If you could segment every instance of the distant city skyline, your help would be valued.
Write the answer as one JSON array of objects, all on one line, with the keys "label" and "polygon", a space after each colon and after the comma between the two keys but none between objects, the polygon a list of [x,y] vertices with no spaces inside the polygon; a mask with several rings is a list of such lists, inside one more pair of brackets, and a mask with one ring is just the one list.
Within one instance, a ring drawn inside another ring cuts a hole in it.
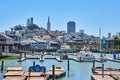
[{"label": "distant city skyline", "polygon": [[34,23],[41,27],[47,28],[47,26],[46,24],[48,20],[48,15],[50,18],[51,26],[51,30],[65,30],[67,33],[67,22],[70,21],[74,21],[76,24],[76,32],[79,32],[79,30],[84,29],[86,34],[92,35],[99,36],[99,28],[101,28],[101,35],[104,36],[108,36],[108,33],[111,33],[111,35],[116,34],[116,32],[120,32],[119,27],[120,29],[120,0],[73,0],[51,0],[1,0],[0,3],[0,11],[1,9],[0,18],[0,32],[4,32],[6,30],[10,30],[10,28],[15,26],[16,25],[22,24],[26,26],[26,20],[31,17],[35,18],[34,19]]}]

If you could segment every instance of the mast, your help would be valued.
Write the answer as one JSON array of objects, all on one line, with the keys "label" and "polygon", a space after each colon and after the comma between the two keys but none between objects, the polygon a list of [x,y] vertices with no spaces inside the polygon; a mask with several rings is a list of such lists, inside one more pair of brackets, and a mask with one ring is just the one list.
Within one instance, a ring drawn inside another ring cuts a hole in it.
[{"label": "mast", "polygon": [[100,45],[99,46],[100,57],[102,58],[101,47],[101,28],[99,28],[99,38],[100,36],[99,41]]}]

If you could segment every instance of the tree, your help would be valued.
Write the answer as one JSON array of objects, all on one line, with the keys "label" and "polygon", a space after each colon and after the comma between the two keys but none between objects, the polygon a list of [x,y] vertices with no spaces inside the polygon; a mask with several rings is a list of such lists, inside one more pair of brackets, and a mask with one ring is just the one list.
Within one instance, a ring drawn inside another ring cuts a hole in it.
[{"label": "tree", "polygon": [[118,38],[117,35],[114,39],[114,46],[116,49],[120,49],[120,38]]}]

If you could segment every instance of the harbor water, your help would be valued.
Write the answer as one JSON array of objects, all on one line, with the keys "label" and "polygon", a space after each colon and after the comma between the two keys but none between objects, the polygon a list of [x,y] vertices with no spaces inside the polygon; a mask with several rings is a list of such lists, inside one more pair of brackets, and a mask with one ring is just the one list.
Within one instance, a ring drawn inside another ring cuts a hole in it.
[{"label": "harbor water", "polygon": [[[68,66],[67,68],[67,63],[68,61],[67,60],[63,60],[63,62],[58,62],[55,60],[47,59],[43,62],[40,62],[39,59],[27,59],[22,62],[18,62],[17,60],[5,60],[4,63],[4,70],[2,71],[0,71],[0,80],[2,80],[4,75],[5,74],[8,67],[12,67],[13,65],[13,67],[18,66],[22,67],[25,72],[28,72],[29,66],[32,66],[34,61],[35,61],[35,64],[37,64],[41,66],[45,66],[47,70],[48,71],[51,67],[52,69],[52,65],[59,66],[60,66],[65,69],[66,73],[66,76],[58,79],[56,80],[91,80],[91,76],[92,72],[91,69],[93,65],[93,63],[91,62],[78,62],[71,60],[70,61],[70,69],[71,70],[67,71]],[[111,68],[109,67],[114,68],[120,68],[120,63],[113,62],[109,61],[105,62],[104,64],[106,68]],[[95,65],[98,66],[102,66],[102,63],[96,62]],[[105,55],[111,57],[113,56],[110,54]],[[48,55],[44,57],[48,57],[51,55]],[[0,64],[1,66],[1,62],[0,60]],[[97,56],[96,52],[95,55]],[[72,57],[71,54],[70,57]]]}]

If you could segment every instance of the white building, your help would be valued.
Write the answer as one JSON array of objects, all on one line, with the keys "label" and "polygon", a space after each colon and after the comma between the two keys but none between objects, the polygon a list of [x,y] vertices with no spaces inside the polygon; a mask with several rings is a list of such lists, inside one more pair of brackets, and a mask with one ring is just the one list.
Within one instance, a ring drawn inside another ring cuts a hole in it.
[{"label": "white building", "polygon": [[14,43],[14,40],[8,36],[4,34],[2,34],[0,32],[0,52],[4,52],[9,53],[10,50],[13,50],[11,49]]}]

